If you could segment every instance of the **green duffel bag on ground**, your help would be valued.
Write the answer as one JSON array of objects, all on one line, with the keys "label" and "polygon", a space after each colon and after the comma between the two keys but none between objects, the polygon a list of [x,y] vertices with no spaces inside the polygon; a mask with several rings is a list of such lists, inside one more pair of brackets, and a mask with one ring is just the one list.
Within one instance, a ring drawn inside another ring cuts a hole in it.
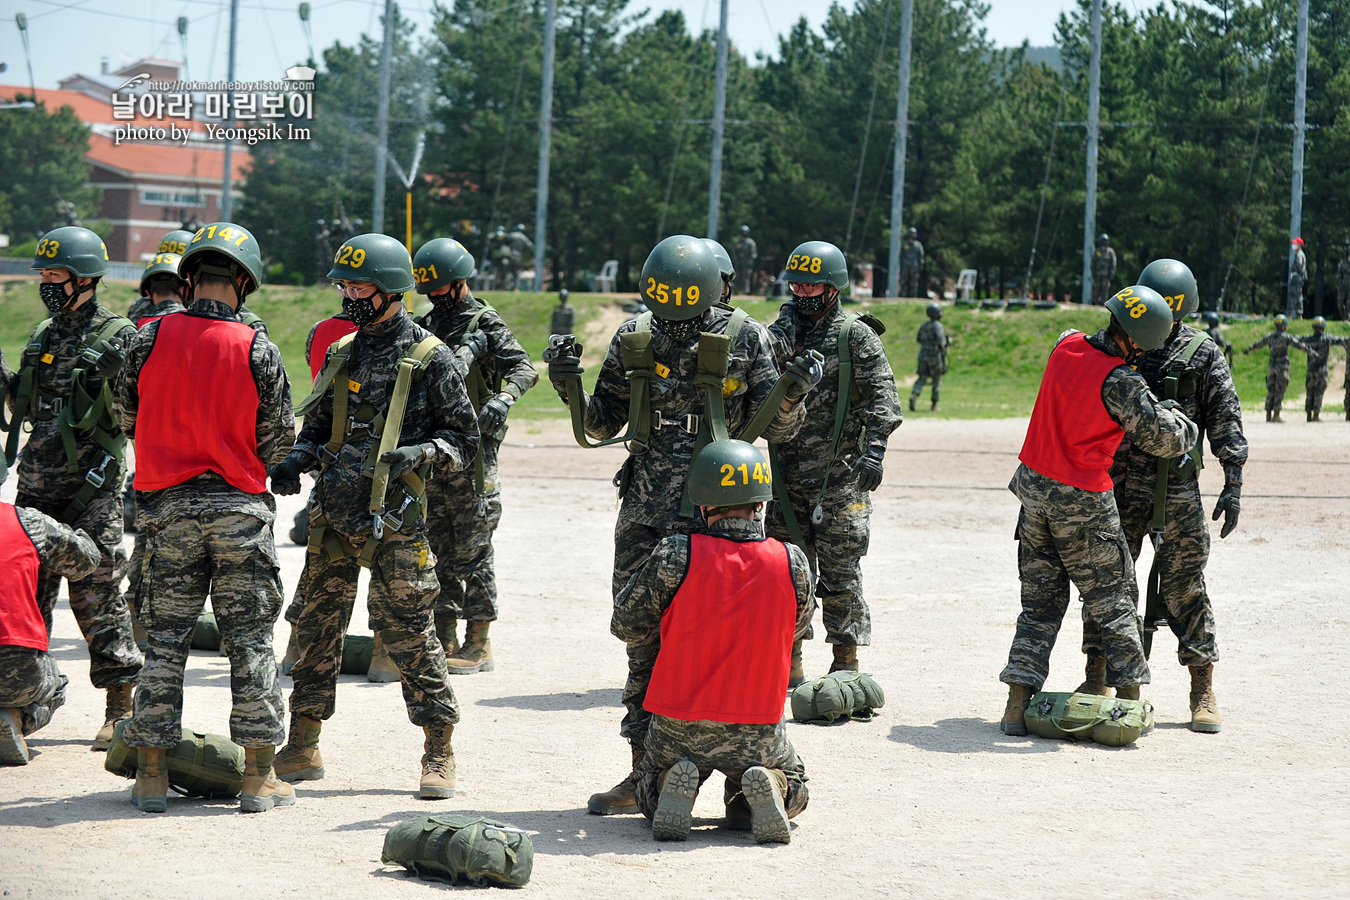
[{"label": "green duffel bag on ground", "polygon": [[344,639],[341,658],[340,673],[346,675],[358,675],[365,676],[369,670],[373,656],[374,644],[374,637],[348,634]]},{"label": "green duffel bag on ground", "polygon": [[381,857],[382,863],[402,865],[419,878],[453,884],[462,879],[477,885],[491,884],[521,886],[528,882],[532,868],[533,846],[529,836],[522,830],[503,822],[472,816],[442,815],[417,817],[395,824],[386,835]]},{"label": "green duffel bag on ground", "polygon": [[1041,737],[1081,741],[1091,741],[1108,746],[1121,747],[1135,742],[1141,734],[1153,725],[1153,706],[1147,701],[1126,700],[1089,694],[1058,692],[1039,692],[1032,696],[1025,714],[1025,722],[1029,731]]},{"label": "green duffel bag on ground", "polygon": [[190,645],[192,649],[215,651],[219,651],[221,647],[221,635],[214,614],[210,612],[203,612],[199,616],[194,628]]},{"label": "green duffel bag on ground", "polygon": [[844,718],[856,721],[870,721],[885,702],[883,690],[870,674],[848,671],[831,673],[800,685],[791,694],[791,707],[794,720],[801,723],[830,724]]},{"label": "green duffel bag on ground", "polygon": [[[166,755],[169,785],[181,795],[210,798],[221,797],[236,797],[241,793],[244,764],[244,749],[230,741],[229,737],[183,728],[183,740]],[[136,776],[137,750],[121,739],[128,720],[116,724],[112,744],[105,759],[105,770],[131,779]]]}]

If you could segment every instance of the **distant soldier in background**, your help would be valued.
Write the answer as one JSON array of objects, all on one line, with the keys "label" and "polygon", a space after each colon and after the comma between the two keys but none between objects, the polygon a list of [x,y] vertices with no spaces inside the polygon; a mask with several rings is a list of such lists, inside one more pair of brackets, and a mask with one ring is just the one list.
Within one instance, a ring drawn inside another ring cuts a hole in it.
[{"label": "distant soldier in background", "polygon": [[1337,316],[1342,320],[1350,319],[1350,241],[1348,241],[1343,256],[1338,265],[1337,272],[1337,280],[1338,302]]},{"label": "distant soldier in background", "polygon": [[1300,318],[1303,311],[1303,292],[1307,279],[1307,261],[1303,248],[1305,243],[1301,237],[1294,237],[1290,243],[1294,248],[1294,254],[1290,266],[1288,280],[1286,314],[1290,320]]},{"label": "distant soldier in background", "polygon": [[1329,375],[1329,362],[1331,346],[1350,346],[1350,338],[1329,336],[1325,333],[1326,327],[1325,319],[1321,316],[1316,316],[1312,321],[1314,333],[1301,339],[1303,348],[1308,355],[1305,385],[1306,392],[1305,407],[1308,422],[1320,422],[1320,413]]},{"label": "distant soldier in background", "polygon": [[576,324],[576,308],[569,303],[569,291],[564,288],[558,292],[558,304],[552,312],[550,328],[550,335],[565,335],[574,333]]},{"label": "distant soldier in background", "polygon": [[1222,351],[1225,358],[1231,370],[1232,363],[1233,345],[1224,335],[1219,313],[1214,311],[1206,311],[1202,318],[1206,328],[1206,333]]},{"label": "distant soldier in background", "polygon": [[1103,305],[1113,294],[1111,284],[1117,265],[1117,256],[1106,233],[1098,235],[1097,247],[1093,255],[1091,267],[1093,284],[1093,305]]},{"label": "distant soldier in background", "polygon": [[925,249],[918,237],[917,228],[909,228],[901,248],[900,261],[900,273],[901,297],[926,297],[927,292],[923,283],[922,274],[925,262]]},{"label": "distant soldier in background", "polygon": [[927,379],[932,379],[931,411],[936,411],[939,403],[941,377],[947,370],[947,348],[950,342],[941,323],[943,311],[940,304],[930,303],[926,310],[929,320],[921,325],[916,338],[920,346],[918,360],[917,379],[912,389],[909,401],[909,411],[915,411],[917,401],[921,395]]},{"label": "distant soldier in background", "polygon": [[737,275],[735,282],[735,294],[750,294],[753,289],[753,275],[757,257],[757,244],[751,236],[749,225],[742,225],[739,230],[739,235],[733,243],[730,253],[730,257]]},{"label": "distant soldier in background", "polygon": [[[168,301],[167,290],[171,285],[167,277],[171,271],[162,267],[152,269],[161,255],[170,254],[180,257],[184,254],[194,235],[194,231],[182,230],[174,230],[164,235],[157,246],[156,256],[147,267],[143,274],[140,286],[140,295],[132,304],[127,313],[127,318],[140,327],[142,318],[152,315],[160,315],[177,310],[168,308],[153,312],[157,305]],[[165,282],[166,294],[159,299],[155,299],[151,294],[149,288],[157,286],[156,280]],[[182,303],[186,298],[185,287],[184,292],[178,299],[178,308],[182,309]],[[172,279],[183,285],[177,277],[176,268],[172,270]],[[152,274],[161,275],[161,279],[151,279]]]},{"label": "distant soldier in background", "polygon": [[1275,331],[1268,334],[1244,350],[1244,355],[1261,348],[1268,347],[1270,352],[1266,381],[1267,393],[1265,404],[1266,422],[1282,422],[1281,411],[1284,394],[1289,382],[1289,362],[1288,351],[1290,347],[1304,349],[1301,339],[1287,333],[1288,317],[1282,314],[1274,317]]},{"label": "distant soldier in background", "polygon": [[516,224],[509,233],[499,227],[493,236],[497,246],[491,254],[497,269],[502,275],[497,289],[514,291],[519,289],[519,275],[523,262],[531,257],[534,247],[533,243],[526,234],[524,224]]}]

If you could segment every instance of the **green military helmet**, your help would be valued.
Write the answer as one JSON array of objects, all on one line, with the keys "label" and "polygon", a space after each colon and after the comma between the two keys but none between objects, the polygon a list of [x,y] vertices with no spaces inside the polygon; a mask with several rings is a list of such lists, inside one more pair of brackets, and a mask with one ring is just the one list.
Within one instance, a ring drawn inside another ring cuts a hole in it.
[{"label": "green military helmet", "polygon": [[1279,314],[1274,317],[1274,324],[1277,330],[1282,332],[1286,330],[1288,325],[1288,317],[1283,314]]},{"label": "green military helmet", "polygon": [[1205,324],[1210,327],[1214,327],[1219,325],[1221,320],[1219,314],[1214,311],[1207,311],[1202,315],[1202,319]]},{"label": "green military helmet", "polygon": [[711,442],[700,451],[691,464],[688,477],[688,495],[690,503],[702,507],[726,507],[763,502],[772,499],[773,491],[770,467],[761,451],[752,444],[737,439]]},{"label": "green military helmet", "polygon": [[[240,294],[241,298],[255,291],[261,283],[263,267],[260,249],[256,240],[249,230],[229,222],[215,222],[203,227],[195,233],[179,263],[179,275],[185,278],[198,270],[232,279],[242,270],[249,275],[252,283],[244,285]],[[227,258],[230,263],[225,266],[219,265],[208,256],[203,255],[213,252]]]},{"label": "green military helmet", "polygon": [[169,232],[162,237],[155,252],[159,254],[172,253],[180,256],[185,254],[194,236],[194,232],[180,229]]},{"label": "green military helmet", "polygon": [[723,284],[715,254],[702,239],[686,235],[674,235],[664,239],[654,247],[644,264],[640,278],[640,295],[655,317],[671,321],[686,321],[696,318],[721,299]]},{"label": "green military helmet", "polygon": [[1109,244],[1110,240],[1107,233],[1102,233],[1098,235],[1097,240],[1099,244]]},{"label": "green military helmet", "polygon": [[415,283],[412,272],[412,260],[405,246],[393,237],[379,233],[369,233],[351,237],[339,247],[328,275],[329,279],[370,282],[386,294],[403,293],[414,289]]},{"label": "green military helmet", "polygon": [[184,283],[179,273],[180,255],[172,253],[159,253],[147,265],[143,272],[139,287],[142,294],[149,294],[151,282],[157,278],[172,278],[176,286],[180,286]]},{"label": "green military helmet", "polygon": [[412,267],[417,293],[424,295],[442,288],[456,281],[465,281],[473,276],[476,266],[475,258],[459,241],[449,238],[436,238],[422,245],[413,258]]},{"label": "green military helmet", "polygon": [[106,247],[100,237],[89,229],[77,226],[63,226],[47,232],[38,242],[30,269],[62,269],[68,271],[75,277],[97,278],[106,274],[110,269]]},{"label": "green military helmet", "polygon": [[727,280],[734,279],[736,272],[731,258],[721,243],[711,238],[702,239],[712,250],[722,277]]},{"label": "green military helmet", "polygon": [[793,252],[787,264],[785,277],[788,282],[804,284],[829,284],[842,291],[849,285],[847,264],[843,253],[837,246],[825,241],[808,241],[799,245]]},{"label": "green military helmet", "polygon": [[1326,326],[1325,318],[1321,316],[1316,316],[1311,323],[1315,332],[1320,333],[1324,331]]},{"label": "green military helmet", "polygon": [[1163,346],[1172,330],[1173,322],[1171,307],[1156,290],[1147,286],[1136,284],[1117,293],[1107,301],[1105,305],[1133,342],[1143,351],[1157,350]]},{"label": "green military helmet", "polygon": [[1196,280],[1190,269],[1183,263],[1177,260],[1164,258],[1156,260],[1148,264],[1138,277],[1137,283],[1153,288],[1167,301],[1173,313],[1174,320],[1181,320],[1195,313],[1199,306],[1198,288]]},{"label": "green military helmet", "polygon": [[926,313],[929,319],[934,320],[939,320],[942,318],[943,310],[940,304],[936,303],[930,303],[926,308]]}]

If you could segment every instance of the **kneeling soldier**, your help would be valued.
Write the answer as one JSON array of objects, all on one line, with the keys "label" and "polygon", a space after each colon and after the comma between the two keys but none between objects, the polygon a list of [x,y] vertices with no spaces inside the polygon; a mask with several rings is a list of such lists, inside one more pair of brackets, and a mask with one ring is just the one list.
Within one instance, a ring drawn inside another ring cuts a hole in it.
[{"label": "kneeling soldier", "polygon": [[799,548],[765,537],[757,517],[763,502],[773,497],[770,466],[753,444],[730,440],[711,443],[695,457],[689,473],[689,496],[706,522],[707,534],[677,534],[664,538],[616,597],[610,630],[628,644],[659,643],[643,707],[651,714],[643,757],[637,767],[636,796],[639,809],[650,819],[656,840],[687,840],[697,789],[714,769],[724,772],[728,828],[751,829],[757,842],[790,842],[789,820],[805,808],[809,799],[804,768],[787,738],[783,712],[793,644],[808,628],[815,605],[809,562]]}]

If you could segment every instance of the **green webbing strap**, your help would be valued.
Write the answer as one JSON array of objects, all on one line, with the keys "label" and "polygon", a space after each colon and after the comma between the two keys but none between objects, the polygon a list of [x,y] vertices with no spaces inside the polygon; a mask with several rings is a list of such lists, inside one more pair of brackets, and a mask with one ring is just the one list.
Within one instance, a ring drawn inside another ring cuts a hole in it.
[{"label": "green webbing strap", "polygon": [[240,322],[252,328],[256,325],[262,322],[261,316],[248,309],[243,315],[238,318]]},{"label": "green webbing strap", "polygon": [[[482,407],[494,393],[489,387],[481,366],[475,361],[469,365],[466,384],[472,408],[476,414],[480,412]],[[473,462],[475,495],[481,497],[486,495],[485,466],[483,447],[481,440]],[[495,311],[492,306],[485,305],[471,317],[465,328],[466,333],[476,330],[481,320],[487,312]]]},{"label": "green webbing strap", "polygon": [[[311,392],[294,410],[296,416],[302,417],[308,414],[322,399],[329,386],[335,382],[338,372],[344,370],[351,353],[355,332],[344,336],[333,343],[324,367],[314,381]],[[335,391],[335,403],[337,395],[342,392]]]},{"label": "green webbing strap", "polygon": [[[443,342],[434,336],[428,336],[411,348],[400,360],[383,428],[374,462],[373,480],[369,510],[373,516],[383,516],[389,477],[389,464],[381,461],[380,457],[398,446],[407,402],[414,373],[424,369],[431,355],[437,347],[443,346]],[[404,480],[410,486],[421,478],[408,479],[405,475]],[[422,495],[416,494],[420,501]]]},{"label": "green webbing strap", "polygon": [[593,449],[620,443],[627,443],[630,454],[636,455],[646,452],[651,430],[650,405],[651,386],[656,376],[654,354],[651,348],[651,324],[652,316],[650,312],[638,316],[636,331],[619,335],[623,362],[630,385],[630,397],[627,429],[622,435],[592,443],[585,431],[586,402],[581,377],[570,377],[566,379],[567,400],[575,439],[580,446]]},{"label": "green webbing strap", "polygon": [[28,418],[32,399],[37,390],[37,369],[46,350],[47,332],[53,320],[49,318],[39,323],[21,358],[21,366],[17,391],[14,397],[14,410],[12,418],[3,422],[7,435],[5,450],[6,465],[12,467],[17,459],[19,438],[23,427]]},{"label": "green webbing strap", "polygon": [[806,555],[813,579],[816,575],[816,561],[814,549],[808,546],[799,522],[795,514],[786,486],[786,479],[782,477],[781,466],[778,460],[777,443],[769,443],[768,447],[774,498],[784,519],[790,542],[797,546]]}]

